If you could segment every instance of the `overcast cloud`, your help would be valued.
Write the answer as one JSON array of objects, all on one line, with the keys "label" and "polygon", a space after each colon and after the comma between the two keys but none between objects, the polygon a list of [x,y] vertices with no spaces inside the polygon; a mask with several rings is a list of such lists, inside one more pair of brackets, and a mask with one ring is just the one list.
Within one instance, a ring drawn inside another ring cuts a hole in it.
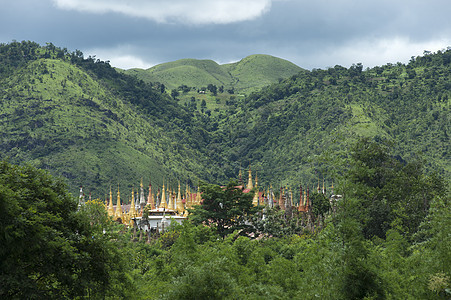
[{"label": "overcast cloud", "polygon": [[451,0],[420,1],[416,0],[336,0],[332,1],[316,0],[170,0],[0,0],[0,42],[6,43],[15,40],[31,40],[43,44],[51,42],[60,47],[66,47],[71,50],[79,49],[87,55],[94,55],[120,68],[147,68],[153,65],[184,58],[212,59],[220,63],[233,62],[252,54],[269,54],[289,60],[304,68],[324,68],[338,64],[348,67],[352,64],[360,62],[366,67],[389,63],[406,62],[413,56],[421,55],[424,50],[436,51],[451,46]]},{"label": "overcast cloud", "polygon": [[218,0],[214,1],[210,0],[192,0],[188,1],[184,0],[136,0],[132,1],[116,0],[54,0],[57,6],[62,9],[75,10],[84,12],[101,13],[113,12],[123,14],[132,17],[141,17],[161,23],[176,22],[191,24],[224,24],[248,20],[251,20],[261,15],[269,9],[271,2],[270,0]]}]

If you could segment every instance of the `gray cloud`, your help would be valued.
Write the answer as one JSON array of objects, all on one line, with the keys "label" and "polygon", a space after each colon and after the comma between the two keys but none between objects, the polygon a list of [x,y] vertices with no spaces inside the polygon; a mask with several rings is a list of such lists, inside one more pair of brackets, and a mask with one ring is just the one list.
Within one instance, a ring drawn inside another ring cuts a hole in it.
[{"label": "gray cloud", "polygon": [[244,1],[240,0],[173,0],[169,1],[163,0],[136,0],[132,1],[116,0],[53,0],[58,7],[64,9],[95,13],[105,13],[112,12],[134,17],[146,18],[160,23],[175,22],[194,24],[224,24],[253,19],[260,16],[270,8],[271,0],[248,0]]},{"label": "gray cloud", "polygon": [[[212,7],[209,3],[226,3],[230,2],[200,0],[189,2],[194,5],[185,15],[167,12],[157,19],[120,12],[105,6],[106,1],[56,0],[17,0],[4,2],[0,11],[0,42],[8,42],[12,40],[32,40],[40,43],[51,42],[58,46],[82,50],[85,54],[94,55],[104,60],[110,60],[112,65],[124,68],[138,67],[145,68],[155,64],[185,58],[211,59],[223,63],[237,60],[251,54],[264,53],[287,59],[305,68],[323,68],[337,64],[347,66],[361,61],[366,67],[400,61],[406,63],[411,56],[421,54],[425,49],[435,51],[451,45],[451,20],[448,16],[451,6],[448,0],[414,1],[373,0],[361,1],[342,0],[328,1],[324,0],[312,1],[297,0],[273,1],[254,1],[260,6],[253,12],[240,15],[246,17],[223,18],[213,14],[214,21],[198,14],[207,14]],[[98,8],[74,8],[77,3],[103,4]],[[203,18],[195,24],[188,19]],[[118,5],[124,2],[115,0],[109,3]],[[179,0],[163,2],[189,3]],[[142,5],[144,0],[130,2]],[[197,10],[195,5],[208,5]],[[153,4],[162,1],[144,1]],[[230,1],[238,5],[242,5],[236,1]]]}]

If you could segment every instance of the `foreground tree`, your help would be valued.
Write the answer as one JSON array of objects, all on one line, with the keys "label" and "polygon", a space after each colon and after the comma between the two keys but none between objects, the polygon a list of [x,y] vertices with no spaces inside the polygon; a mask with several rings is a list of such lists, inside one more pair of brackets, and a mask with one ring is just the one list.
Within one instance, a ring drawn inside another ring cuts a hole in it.
[{"label": "foreground tree", "polygon": [[103,232],[107,224],[98,224],[104,218],[99,216],[97,208],[77,210],[77,201],[67,193],[65,185],[45,172],[28,166],[24,167],[15,166],[3,161],[0,166],[0,298],[29,299],[42,298],[61,299],[85,296],[99,298],[112,292],[119,295],[125,295],[123,285],[127,283],[125,275],[125,266],[122,262],[118,246],[114,245],[109,234]]},{"label": "foreground tree", "polygon": [[236,230],[242,230],[242,233],[248,233],[254,230],[254,227],[248,222],[252,216],[260,209],[253,206],[252,201],[254,193],[243,193],[242,189],[238,187],[236,182],[231,181],[227,186],[223,187],[212,184],[202,184],[200,187],[202,194],[203,203],[190,211],[189,219],[195,224],[204,224],[212,226],[216,228],[219,235],[223,238]]},{"label": "foreground tree", "polygon": [[437,196],[443,196],[445,192],[444,181],[437,176],[423,174],[423,165],[420,161],[406,162],[399,157],[393,156],[390,151],[390,145],[380,142],[375,142],[368,139],[362,139],[353,146],[350,156],[350,170],[344,175],[346,183],[343,189],[348,204],[346,210],[363,225],[362,229],[365,237],[369,239],[373,237],[385,238],[388,230],[395,227],[404,232],[409,239],[417,231],[420,224],[428,213],[430,200]]}]

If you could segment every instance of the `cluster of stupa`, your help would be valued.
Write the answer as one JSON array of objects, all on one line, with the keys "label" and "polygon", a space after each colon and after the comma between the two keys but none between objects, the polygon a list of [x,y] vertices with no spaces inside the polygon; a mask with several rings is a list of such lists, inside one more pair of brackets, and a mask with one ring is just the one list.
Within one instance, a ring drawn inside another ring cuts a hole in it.
[{"label": "cluster of stupa", "polygon": [[[310,188],[303,188],[302,184],[299,187],[299,194],[291,188],[281,186],[277,198],[275,195],[272,185],[265,190],[260,188],[258,185],[258,176],[255,177],[255,185],[253,184],[251,168],[249,165],[248,182],[246,186],[244,186],[242,178],[242,173],[240,168],[239,175],[239,187],[242,188],[244,193],[247,193],[255,189],[253,200],[253,205],[262,205],[270,207],[278,207],[282,210],[295,210],[306,213],[310,212],[312,208],[312,204],[310,200]],[[326,195],[325,179],[323,177],[322,189],[320,186],[320,180],[318,179],[317,193],[321,193]],[[331,190],[332,196],[330,197],[342,197],[338,195],[333,195],[333,191],[334,187],[332,182]]]},{"label": "cluster of stupa", "polygon": [[[180,183],[178,185],[178,191],[171,190],[168,185],[165,186],[164,181],[161,191],[159,188],[155,194],[153,192],[151,182],[149,182],[148,194],[146,198],[142,180],[141,181],[139,191],[132,188],[131,195],[131,200],[129,204],[122,203],[119,186],[117,192],[116,205],[113,204],[113,195],[111,189],[105,203],[108,215],[119,222],[129,225],[132,224],[133,220],[142,219],[143,215],[164,217],[165,215],[182,219],[186,217],[189,209],[196,205],[200,205],[202,201],[201,194],[198,187],[196,192],[192,192],[190,187],[186,186],[185,191],[182,191]],[[310,191],[308,187],[304,189],[301,184],[299,187],[299,194],[291,188],[281,187],[277,198],[271,186],[265,190],[261,190],[258,184],[258,177],[255,175],[255,185],[253,181],[251,168],[249,165],[248,180],[246,185],[243,184],[241,167],[239,172],[238,187],[242,189],[244,194],[254,191],[253,204],[255,206],[261,205],[271,207],[278,207],[282,210],[287,210],[307,213],[311,211],[312,205],[310,198]],[[320,186],[319,178],[318,180],[317,193],[321,193],[326,194],[325,182],[323,178],[322,190]],[[82,191],[80,191],[80,200],[82,196]],[[333,183],[332,185],[332,195],[333,193]]]},{"label": "cluster of stupa", "polygon": [[158,189],[157,193],[153,194],[151,182],[149,184],[148,194],[145,198],[142,180],[141,181],[139,192],[132,189],[131,194],[131,199],[130,204],[125,204],[121,203],[121,196],[119,188],[117,192],[116,205],[113,204],[113,197],[111,189],[109,195],[106,200],[107,204],[106,204],[108,215],[114,219],[125,224],[130,224],[131,221],[137,218],[141,218],[146,209],[148,214],[148,215],[157,214],[163,212],[168,215],[181,217],[185,217],[187,214],[187,209],[191,208],[195,205],[201,204],[200,192],[193,193],[188,185],[183,193],[179,182],[178,188],[178,192],[171,190],[163,184],[161,191]]}]

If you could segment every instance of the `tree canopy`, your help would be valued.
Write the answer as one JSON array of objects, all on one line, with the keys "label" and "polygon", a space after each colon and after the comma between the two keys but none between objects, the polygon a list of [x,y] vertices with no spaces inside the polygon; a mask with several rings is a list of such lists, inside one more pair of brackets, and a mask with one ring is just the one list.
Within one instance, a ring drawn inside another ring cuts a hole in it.
[{"label": "tree canopy", "polygon": [[110,233],[102,233],[112,225],[105,218],[105,209],[101,210],[89,204],[80,211],[77,211],[77,201],[67,192],[66,187],[60,180],[54,178],[46,172],[29,166],[21,167],[0,161],[0,298],[40,299],[45,298],[57,299],[74,298],[86,295],[97,296],[104,296],[119,290],[126,291],[125,266]]},{"label": "tree canopy", "polygon": [[433,174],[425,175],[423,171],[423,163],[418,160],[407,162],[398,156],[394,156],[391,152],[392,147],[387,143],[372,141],[368,139],[361,139],[351,148],[349,169],[343,176],[346,183],[343,190],[350,204],[345,209],[364,225],[362,229],[365,237],[370,238],[374,237],[385,238],[387,231],[391,228],[395,227],[403,231],[410,237],[417,231],[420,224],[428,212],[430,201],[437,196],[444,196],[446,192],[444,180]]},{"label": "tree canopy", "polygon": [[224,188],[218,185],[204,183],[199,187],[202,194],[202,204],[195,207],[190,213],[189,218],[193,223],[210,225],[216,227],[218,234],[223,238],[230,233],[236,230],[242,230],[242,233],[248,233],[253,230],[253,226],[248,222],[253,214],[259,210],[252,203],[254,192],[244,193],[242,188],[234,181],[230,181]]}]

